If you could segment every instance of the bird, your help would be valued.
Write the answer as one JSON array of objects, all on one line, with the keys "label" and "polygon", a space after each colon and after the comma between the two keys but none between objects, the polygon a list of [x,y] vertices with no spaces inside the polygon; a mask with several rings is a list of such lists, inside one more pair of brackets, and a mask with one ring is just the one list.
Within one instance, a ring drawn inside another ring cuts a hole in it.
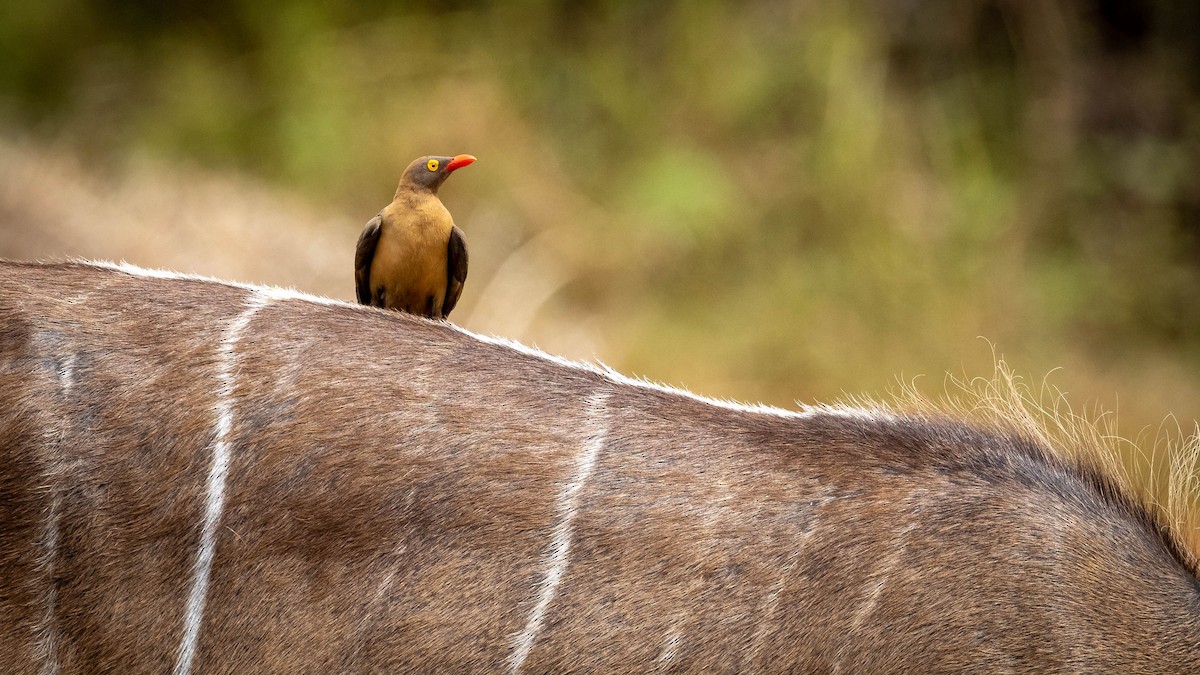
[{"label": "bird", "polygon": [[474,156],[462,154],[454,156],[427,156],[416,159],[403,172],[392,202],[367,222],[357,242],[355,257],[355,280],[358,303],[445,320],[457,304],[467,276],[468,256],[463,232],[455,225],[449,212],[438,197],[438,189],[451,173],[476,161]]}]

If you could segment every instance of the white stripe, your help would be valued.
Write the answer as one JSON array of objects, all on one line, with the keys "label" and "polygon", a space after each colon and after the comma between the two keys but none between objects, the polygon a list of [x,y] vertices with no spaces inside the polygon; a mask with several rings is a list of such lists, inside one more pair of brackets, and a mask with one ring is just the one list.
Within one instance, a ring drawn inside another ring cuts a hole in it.
[{"label": "white stripe", "polygon": [[[389,598],[389,592],[395,580],[398,564],[391,564],[389,570],[375,592],[373,596],[364,607],[359,618],[350,634],[353,641],[353,648],[342,662],[347,668],[356,663],[370,635],[370,629],[381,610],[386,609],[386,602]],[[407,545],[401,544],[391,557],[398,560],[405,550]]]},{"label": "white stripe", "polygon": [[674,625],[664,638],[663,644],[660,654],[656,660],[658,670],[661,670],[670,665],[677,653],[682,643],[683,637],[681,629],[678,625]]},{"label": "white stripe", "polygon": [[773,621],[779,598],[787,583],[802,551],[806,546],[809,539],[814,535],[818,522],[816,510],[824,506],[831,498],[826,496],[814,502],[815,509],[812,521],[807,529],[798,535],[793,545],[793,549],[780,571],[779,577],[764,601],[763,616],[743,660],[748,670],[752,670],[755,661]]},{"label": "white stripe", "polygon": [[43,664],[40,670],[40,675],[54,675],[58,672],[57,653],[58,634],[56,620],[57,588],[54,571],[59,533],[59,525],[61,505],[61,497],[56,493],[52,499],[45,532],[45,549],[42,566],[47,585],[45,596],[45,607],[38,631],[37,649]]},{"label": "white stripe", "polygon": [[235,384],[237,355],[235,347],[254,315],[271,301],[271,295],[263,290],[257,290],[245,301],[245,309],[228,326],[218,352],[219,361],[216,379],[219,385],[216,407],[216,424],[212,447],[213,461],[207,480],[207,497],[200,547],[195,564],[193,584],[185,612],[183,634],[175,670],[175,675],[185,675],[190,672],[202,620],[212,562],[214,557],[216,532],[223,506],[223,495],[230,456],[230,446],[227,438],[233,423],[233,393]]},{"label": "white stripe", "polygon": [[532,648],[540,630],[545,613],[567,568],[572,535],[572,524],[578,501],[578,494],[590,476],[597,457],[606,442],[607,426],[606,402],[609,396],[608,390],[591,395],[588,401],[587,416],[591,432],[586,440],[583,452],[577,462],[574,478],[565,488],[559,498],[559,521],[554,530],[548,558],[548,567],[542,583],[540,597],[529,618],[526,627],[514,640],[514,650],[509,659],[509,672],[515,674],[519,671]]},{"label": "white stripe", "polygon": [[877,571],[871,575],[864,588],[864,600],[862,605],[856,612],[852,619],[851,626],[855,629],[860,628],[877,606],[878,601],[886,582],[907,551],[907,541],[911,532],[916,528],[916,522],[910,522],[899,532],[891,544],[891,550]]},{"label": "white stripe", "polygon": [[57,372],[61,388],[64,395],[69,392],[74,382],[73,371],[77,355],[73,353],[62,358]]},{"label": "white stripe", "polygon": [[[47,442],[48,455],[46,461],[47,468],[46,487],[51,498],[43,536],[44,550],[39,564],[46,586],[43,595],[44,606],[41,618],[36,626],[36,649],[38,658],[43,662],[38,675],[56,675],[59,669],[58,658],[57,585],[55,571],[60,533],[62,495],[58,485],[66,471],[62,457],[66,434],[63,420],[57,419],[48,427]],[[60,359],[56,372],[61,390],[59,395],[65,399],[74,383],[73,370],[77,355],[73,353]]]}]

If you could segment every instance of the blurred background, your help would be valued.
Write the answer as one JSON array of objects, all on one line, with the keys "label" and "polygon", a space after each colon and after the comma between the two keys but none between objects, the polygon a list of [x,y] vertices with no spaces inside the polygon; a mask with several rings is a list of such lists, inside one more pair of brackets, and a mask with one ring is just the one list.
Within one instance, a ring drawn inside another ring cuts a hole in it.
[{"label": "blurred background", "polygon": [[418,155],[472,153],[480,161],[454,176],[440,192],[470,244],[471,270],[454,322],[710,395],[785,406],[862,394],[884,397],[900,380],[936,397],[948,386],[946,375],[989,376],[999,355],[1037,389],[1047,376],[1079,410],[1117,410],[1123,436],[1154,438],[1169,413],[1190,432],[1200,406],[1200,4],[1165,0],[785,2],[434,1],[413,3],[227,0],[173,3],[102,0],[0,2],[0,258],[100,258],[262,283],[351,300],[353,246],[363,224],[390,200],[401,170]]}]

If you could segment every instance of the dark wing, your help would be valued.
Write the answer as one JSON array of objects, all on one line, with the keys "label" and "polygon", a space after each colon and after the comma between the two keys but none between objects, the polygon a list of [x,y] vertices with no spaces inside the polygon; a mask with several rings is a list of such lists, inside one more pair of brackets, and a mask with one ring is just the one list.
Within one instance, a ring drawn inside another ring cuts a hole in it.
[{"label": "dark wing", "polygon": [[464,237],[462,232],[457,226],[452,226],[447,251],[447,286],[442,308],[442,318],[446,318],[456,305],[461,293],[467,276],[468,266],[468,255]]},{"label": "dark wing", "polygon": [[360,304],[371,305],[371,291],[369,283],[369,278],[371,266],[380,235],[382,222],[381,215],[376,215],[366,225],[357,242],[355,256],[355,281],[357,298]]}]

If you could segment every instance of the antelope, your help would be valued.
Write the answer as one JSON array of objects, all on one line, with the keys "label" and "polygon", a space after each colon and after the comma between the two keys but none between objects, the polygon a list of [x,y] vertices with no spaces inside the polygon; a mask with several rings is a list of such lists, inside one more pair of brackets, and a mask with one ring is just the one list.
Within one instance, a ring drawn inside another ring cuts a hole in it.
[{"label": "antelope", "polygon": [[1027,434],[943,415],[841,405],[789,410],[711,400],[426,319],[281,290],[145,270],[124,264],[0,262],[0,665],[10,673],[143,672],[606,672],[1200,672],[1200,580],[1195,557],[1172,527],[1103,472],[1061,457]]}]

